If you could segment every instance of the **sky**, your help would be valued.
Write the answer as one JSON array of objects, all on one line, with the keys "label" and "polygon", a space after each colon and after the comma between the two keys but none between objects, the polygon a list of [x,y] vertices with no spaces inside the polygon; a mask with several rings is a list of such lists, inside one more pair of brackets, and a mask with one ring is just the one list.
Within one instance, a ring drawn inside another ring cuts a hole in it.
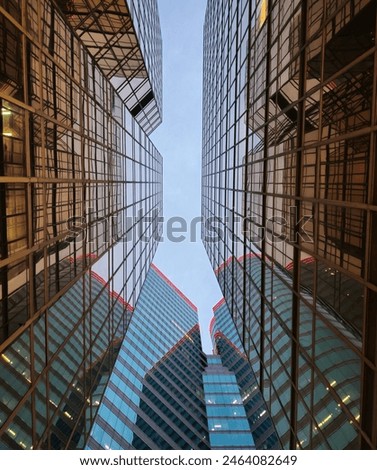
[{"label": "sky", "polygon": [[[151,135],[151,139],[164,158],[164,230],[168,218],[177,216],[185,219],[189,228],[193,218],[201,216],[201,156],[202,110],[202,42],[204,18],[207,0],[158,0],[163,46],[163,122],[155,132]],[[196,242],[189,240],[188,233],[186,240],[180,243],[168,241],[165,234],[164,241],[160,242],[156,255],[153,261],[186,296],[198,307],[203,346],[205,353],[212,353],[212,346],[208,332],[209,321],[212,317],[212,308],[222,296],[208,258],[200,238],[200,227],[198,223]]]}]

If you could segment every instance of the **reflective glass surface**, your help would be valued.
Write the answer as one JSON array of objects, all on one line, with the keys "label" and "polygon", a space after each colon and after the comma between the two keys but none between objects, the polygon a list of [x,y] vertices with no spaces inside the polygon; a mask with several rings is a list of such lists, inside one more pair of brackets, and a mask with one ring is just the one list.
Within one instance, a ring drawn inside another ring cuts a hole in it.
[{"label": "reflective glass surface", "polygon": [[91,449],[209,449],[208,433],[202,376],[207,359],[202,351],[196,307],[153,265],[145,282],[125,338],[123,342],[87,445]]},{"label": "reflective glass surface", "polygon": [[204,48],[202,171],[202,214],[206,223],[202,234],[205,247],[271,418],[284,448],[377,449],[377,424],[376,391],[377,375],[375,314],[377,302],[377,272],[373,264],[377,254],[375,171],[376,111],[376,2],[371,0],[250,1],[233,2],[209,0],[205,19]]},{"label": "reflective glass surface", "polygon": [[[139,25],[137,34],[126,17],[127,3],[109,10],[114,29],[106,31],[106,46],[97,26],[109,27],[100,21],[95,26],[89,17],[79,35],[74,24],[86,2],[70,2],[42,0],[9,0],[1,2],[0,23],[0,272],[0,447],[12,449],[71,449],[84,447],[113,364],[156,249],[161,228],[153,222],[162,212],[162,158],[147,135],[159,122],[161,71],[160,31],[156,3],[152,1],[139,3]],[[117,67],[110,57],[120,52],[123,43],[115,28],[124,28],[126,23],[138,59],[136,73],[132,57],[122,57],[123,73],[135,72],[133,83],[152,80],[156,99],[147,104],[142,90],[133,90],[133,108],[121,93],[108,71]],[[94,34],[98,47],[106,56],[95,55],[89,39]],[[144,61],[140,47],[144,39],[143,50],[152,52],[153,57]],[[73,5],[76,10],[73,16],[64,9]],[[141,33],[145,16],[151,20]],[[145,79],[149,72],[153,79]]]}]

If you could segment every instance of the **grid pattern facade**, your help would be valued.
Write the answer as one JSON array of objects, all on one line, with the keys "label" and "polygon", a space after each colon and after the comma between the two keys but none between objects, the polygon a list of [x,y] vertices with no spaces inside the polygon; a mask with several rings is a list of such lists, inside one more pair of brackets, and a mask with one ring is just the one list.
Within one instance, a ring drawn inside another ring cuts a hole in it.
[{"label": "grid pattern facade", "polygon": [[[22,334],[2,355],[2,361],[8,364],[9,368],[2,368],[1,382],[1,412],[2,420],[16,408],[16,415],[9,423],[0,440],[0,449],[21,449],[40,448],[44,449],[83,448],[105,384],[108,379],[133,309],[118,295],[108,290],[106,282],[92,271],[73,285],[49,310],[47,330],[45,323],[40,321],[35,325],[34,340],[34,363],[36,371],[40,376],[33,394],[28,394],[28,389],[32,383],[31,374],[30,339],[27,334]],[[98,337],[92,346],[90,363],[84,356],[83,333],[88,337]],[[25,308],[26,298],[24,290],[19,291],[15,300],[20,308]],[[90,304],[91,321],[83,324],[81,320],[82,313]],[[103,313],[107,311],[111,311],[111,322]],[[17,409],[16,405],[26,397],[23,406]],[[49,368],[46,368],[46,352],[49,358]],[[108,338],[113,338],[112,343],[108,343]],[[45,339],[47,333],[48,351]]]},{"label": "grid pattern facade", "polygon": [[[157,246],[160,227],[154,222],[162,213],[162,158],[109,81],[106,74],[68,24],[56,4],[45,0],[31,1],[5,0],[0,7],[0,260],[0,439],[3,446],[74,448],[85,441],[69,432],[56,443],[52,443],[54,420],[58,412],[54,404],[65,403],[63,396],[73,391],[80,380],[85,382],[85,404],[73,414],[86,422],[81,433],[88,433],[95,414],[90,402],[98,384],[85,381],[84,377],[96,368],[101,371],[107,360],[106,348],[110,349],[126,331],[130,313],[126,306],[135,304]],[[102,310],[102,325],[96,325],[95,299],[101,297],[90,273],[93,265],[105,280],[101,292],[116,291],[117,295],[108,297],[108,308]],[[66,304],[75,298],[75,304],[70,306],[72,326],[54,338],[54,317],[62,298]],[[49,376],[56,370],[69,379],[56,400],[48,391]],[[63,359],[73,345],[80,345],[75,372]],[[27,425],[30,434],[19,439],[13,425],[23,418],[28,413]],[[124,299],[121,319],[116,297]],[[12,388],[18,393],[9,399]],[[46,352],[41,357],[40,347]],[[93,353],[100,348],[102,354]]]},{"label": "grid pattern facade", "polygon": [[252,368],[244,351],[237,328],[236,328],[224,299],[221,299],[213,309],[214,317],[211,323],[210,333],[214,345],[214,349],[221,358],[222,364],[230,371],[234,373],[239,389],[243,404],[255,444],[255,448],[259,450],[264,449],[281,449],[279,438],[270,416],[269,410],[264,400]]},{"label": "grid pattern facade", "polygon": [[152,90],[155,102],[153,105],[156,110],[152,114],[150,110],[151,106],[144,112],[151,115],[150,119],[153,123],[150,128],[153,130],[162,119],[163,112],[162,93],[163,88],[162,73],[162,43],[157,0],[130,0],[129,6],[136,34],[139,39],[140,46],[146,67],[148,71],[148,75]]},{"label": "grid pattern facade", "polygon": [[109,79],[132,114],[146,133],[152,132],[162,121],[162,43],[157,2],[156,0],[113,0],[109,1],[95,0],[85,0],[77,1],[57,0],[59,5],[73,29],[87,47],[94,59],[105,75]]},{"label": "grid pattern facade", "polygon": [[377,300],[377,278],[374,260],[376,252],[376,93],[377,87],[376,2],[365,0],[297,0],[290,2],[268,0],[231,2],[208,0],[204,35],[203,160],[202,202],[203,216],[217,226],[217,233],[203,231],[204,244],[279,435],[285,448],[377,448],[377,333],[375,315]]},{"label": "grid pattern facade", "polygon": [[209,437],[212,450],[226,449],[230,450],[234,449],[255,449],[255,445],[248,421],[235,374],[231,372],[222,365],[221,356],[207,356],[208,365],[203,376],[204,390],[208,420]]},{"label": "grid pattern facade", "polygon": [[[340,321],[326,305],[320,305],[317,310],[334,328],[328,328],[326,323],[318,319],[316,323],[316,344],[315,348],[316,368],[314,377],[316,382],[312,385],[312,365],[301,355],[299,365],[300,369],[299,390],[303,400],[298,403],[297,427],[300,438],[300,448],[354,448],[357,444],[357,433],[352,423],[360,417],[360,397],[358,387],[360,371],[358,367],[357,357],[338,337],[334,330],[338,331],[357,347],[361,342],[347,323]],[[291,362],[291,348],[284,325],[292,325],[292,295],[286,284],[274,274],[266,279],[266,298],[274,292],[273,306],[279,321],[266,308],[266,320],[272,334],[273,342],[266,351],[266,373],[271,381],[270,395],[268,401],[271,416],[281,441],[286,448],[289,444],[289,431],[287,427],[285,413],[291,403],[291,390],[287,375]],[[303,306],[301,313],[300,326],[300,336],[303,347],[311,347],[312,325],[311,311]],[[249,256],[247,264],[247,271],[258,289],[261,289],[261,269],[259,257]],[[256,324],[251,330],[253,337],[255,349],[250,351],[249,358],[254,370],[260,371],[260,364],[257,352],[260,342]],[[229,277],[231,271],[227,269],[233,264],[241,280],[243,273],[236,261],[232,260],[218,273],[219,277]],[[253,312],[261,308],[261,299],[253,295],[254,287],[247,294],[251,300]],[[316,423],[312,429],[308,425],[310,409],[316,415]],[[324,371],[328,385],[319,382],[320,370]],[[243,331],[243,322],[239,321],[235,324],[240,335]],[[252,321],[249,314],[246,320],[248,324]],[[349,419],[348,411],[352,412],[353,419]],[[328,444],[324,446],[324,438]],[[313,398],[309,403],[308,397]],[[313,388],[313,394],[309,393]]]},{"label": "grid pattern facade", "polygon": [[87,444],[88,449],[209,449],[207,424],[202,375],[206,365],[206,357],[202,351],[196,308],[191,303],[157,268],[153,266],[146,279],[127,333],[123,343]]}]

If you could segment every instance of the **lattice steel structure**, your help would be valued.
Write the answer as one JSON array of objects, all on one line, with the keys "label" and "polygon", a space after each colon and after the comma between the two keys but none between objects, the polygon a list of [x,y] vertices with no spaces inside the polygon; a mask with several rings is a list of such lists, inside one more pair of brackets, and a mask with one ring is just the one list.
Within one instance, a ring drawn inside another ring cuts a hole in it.
[{"label": "lattice steel structure", "polygon": [[68,21],[85,45],[104,74],[111,82],[133,116],[141,126],[145,132],[150,133],[161,123],[162,117],[162,43],[157,4],[156,0],[113,0],[109,1],[97,0],[59,0],[58,2],[66,16]]},{"label": "lattice steel structure", "polygon": [[365,0],[297,0],[290,2],[268,0],[231,2],[208,0],[204,36],[203,158],[202,202],[203,215],[218,231],[203,230],[203,241],[284,448],[377,448],[377,328],[376,324],[377,274],[373,261],[376,255],[376,99],[377,93],[376,2]]},{"label": "lattice steel structure", "polygon": [[[118,43],[123,46],[119,30],[103,31],[109,46],[99,52],[73,30],[77,17],[65,16],[58,5],[48,0],[5,0],[0,3],[0,367],[0,446],[4,448],[72,448],[83,447],[98,406],[98,401],[119,344],[127,328],[132,308],[135,304],[157,246],[160,228],[155,222],[162,213],[162,158],[146,135],[160,120],[154,117],[144,100],[144,85],[137,89],[136,81],[147,83],[160,104],[161,50],[156,2],[133,2],[131,15],[143,14],[136,22],[129,34],[137,66],[127,54],[119,61],[117,71],[133,89],[128,96],[118,93],[113,83],[111,54],[118,56]],[[116,29],[125,19],[120,7],[112,12],[111,23]],[[151,32],[142,31],[145,14],[152,20],[148,24]],[[106,280],[99,285],[95,277],[99,275]],[[141,38],[149,43],[139,48]],[[78,8],[84,2],[70,2]],[[140,112],[134,111],[139,99]],[[59,386],[52,386],[60,376]]]}]

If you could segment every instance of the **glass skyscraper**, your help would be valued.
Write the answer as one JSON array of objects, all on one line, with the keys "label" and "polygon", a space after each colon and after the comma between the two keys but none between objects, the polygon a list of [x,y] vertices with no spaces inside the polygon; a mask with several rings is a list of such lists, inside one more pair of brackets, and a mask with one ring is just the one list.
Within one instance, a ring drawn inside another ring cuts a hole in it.
[{"label": "glass skyscraper", "polygon": [[208,230],[203,231],[203,241],[283,448],[377,449],[377,367],[376,330],[377,280],[374,262],[376,247],[376,175],[375,168],[376,126],[376,2],[365,0],[297,0],[290,2],[265,0],[232,2],[208,0],[204,38],[203,150],[202,207]]},{"label": "glass skyscraper", "polygon": [[249,424],[249,428],[252,433],[256,449],[280,449],[281,447],[278,435],[271,419],[269,411],[265,402],[253,371],[243,348],[238,332],[232,319],[224,299],[221,299],[213,308],[214,316],[210,325],[210,332],[215,351],[221,358],[222,364],[234,373]]},{"label": "glass skyscraper", "polygon": [[[93,422],[103,389],[122,340],[157,246],[161,228],[156,222],[162,214],[162,158],[147,135],[161,122],[161,35],[156,0],[102,2],[100,7],[91,1],[75,2],[40,0],[3,0],[0,6],[0,360],[0,447],[5,448],[83,448]],[[105,279],[100,283],[96,275]]]},{"label": "glass skyscraper", "polygon": [[280,448],[279,442],[249,363],[244,354],[234,325],[230,320],[230,314],[223,303],[216,318],[216,326],[212,324],[213,342],[217,355],[206,356],[202,351],[200,333],[196,308],[157,267],[153,265],[145,282],[105,392],[87,445],[87,449],[136,449],[267,449]]},{"label": "glass skyscraper", "polygon": [[255,449],[255,445],[253,437],[250,431],[250,426],[248,421],[235,374],[230,371],[222,365],[221,356],[213,355],[208,355],[207,360],[208,364],[203,375],[204,391],[208,421],[209,435],[210,445],[212,450],[227,449]]},{"label": "glass skyscraper", "polygon": [[197,312],[196,307],[153,265],[145,282],[103,399],[88,442],[89,449],[209,449],[208,432],[202,375],[207,364],[205,355],[202,351]]}]

